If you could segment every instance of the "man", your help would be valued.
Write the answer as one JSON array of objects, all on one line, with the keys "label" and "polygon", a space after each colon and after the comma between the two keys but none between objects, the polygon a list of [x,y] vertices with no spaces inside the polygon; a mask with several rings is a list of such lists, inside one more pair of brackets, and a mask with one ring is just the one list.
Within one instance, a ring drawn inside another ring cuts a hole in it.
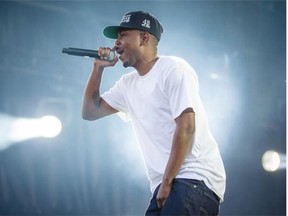
[{"label": "man", "polygon": [[[157,56],[157,46],[164,28],[152,14],[140,11],[134,11],[124,15],[119,26],[109,26],[104,29],[104,35],[109,38],[116,39],[114,49],[118,55],[111,61],[106,61],[110,52],[110,48],[99,48],[98,52],[101,59],[95,59],[93,70],[89,78],[84,92],[82,114],[83,118],[89,120],[95,120],[118,112],[125,115],[131,121],[143,154],[153,195],[145,215],[219,215],[219,203],[222,202],[225,189],[225,171],[217,144],[209,130],[205,112],[199,94],[197,75],[187,62],[177,57]],[[124,67],[132,67],[136,70],[122,76],[110,90],[101,95],[99,89],[104,68],[117,64],[118,58],[122,61]]]}]

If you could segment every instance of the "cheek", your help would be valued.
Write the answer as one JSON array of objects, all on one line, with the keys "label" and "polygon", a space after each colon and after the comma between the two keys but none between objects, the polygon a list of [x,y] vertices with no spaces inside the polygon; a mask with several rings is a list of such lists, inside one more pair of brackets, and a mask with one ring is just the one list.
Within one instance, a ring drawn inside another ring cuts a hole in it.
[{"label": "cheek", "polygon": [[124,47],[130,50],[133,50],[138,48],[139,46],[139,38],[135,37],[129,37],[125,38],[125,39],[122,44]]}]

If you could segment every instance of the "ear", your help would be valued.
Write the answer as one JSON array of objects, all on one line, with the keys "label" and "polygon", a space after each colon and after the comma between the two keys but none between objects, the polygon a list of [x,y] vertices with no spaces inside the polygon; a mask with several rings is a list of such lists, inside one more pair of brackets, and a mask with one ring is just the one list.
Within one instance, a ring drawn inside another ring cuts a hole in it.
[{"label": "ear", "polygon": [[148,32],[142,32],[140,36],[140,41],[141,39],[140,44],[140,46],[146,46],[147,45],[150,38],[150,36]]}]

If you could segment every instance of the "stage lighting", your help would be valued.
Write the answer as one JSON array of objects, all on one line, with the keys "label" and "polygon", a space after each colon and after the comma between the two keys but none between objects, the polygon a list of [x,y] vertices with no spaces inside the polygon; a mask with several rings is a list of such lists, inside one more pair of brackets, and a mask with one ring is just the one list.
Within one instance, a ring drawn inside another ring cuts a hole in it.
[{"label": "stage lighting", "polygon": [[40,118],[29,118],[15,117],[3,114],[0,114],[0,150],[5,149],[13,144],[25,141],[26,140],[40,137],[51,138],[55,137],[60,134],[62,128],[62,124],[60,120],[55,116],[50,115],[48,116],[44,116]]},{"label": "stage lighting", "polygon": [[57,117],[53,116],[45,116],[40,119],[39,120],[39,135],[43,137],[50,138],[55,137],[61,132],[62,128],[62,124],[60,120]]},{"label": "stage lighting", "polygon": [[265,152],[262,157],[262,165],[265,171],[266,170],[268,172],[273,172],[279,169],[285,169],[286,167],[286,155],[277,153],[278,152],[271,150],[269,150]]}]

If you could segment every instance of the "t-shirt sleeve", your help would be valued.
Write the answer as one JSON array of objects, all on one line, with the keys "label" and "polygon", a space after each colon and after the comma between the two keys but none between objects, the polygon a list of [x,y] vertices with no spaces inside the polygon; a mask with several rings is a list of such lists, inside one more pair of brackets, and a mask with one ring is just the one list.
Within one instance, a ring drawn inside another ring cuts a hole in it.
[{"label": "t-shirt sleeve", "polygon": [[187,64],[189,63],[182,62],[175,65],[174,66],[167,77],[165,84],[165,91],[167,96],[169,100],[170,108],[174,119],[180,116],[183,111],[188,108],[192,108],[196,114],[198,109],[197,104],[199,97],[199,90],[198,79],[196,74],[192,67]]},{"label": "t-shirt sleeve", "polygon": [[130,117],[128,112],[127,105],[124,94],[124,90],[122,87],[123,83],[123,79],[122,78],[116,82],[113,87],[108,90],[109,91],[104,92],[101,96],[107,103],[115,109],[119,111],[117,114],[121,117],[122,120],[126,121],[126,122],[130,120]]}]

